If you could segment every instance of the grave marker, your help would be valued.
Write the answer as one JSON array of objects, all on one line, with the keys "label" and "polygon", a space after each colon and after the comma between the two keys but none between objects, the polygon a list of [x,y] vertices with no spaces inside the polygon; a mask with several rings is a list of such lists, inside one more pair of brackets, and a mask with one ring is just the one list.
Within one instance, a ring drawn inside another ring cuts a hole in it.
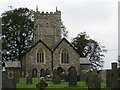
[{"label": "grave marker", "polygon": [[77,72],[75,68],[70,68],[69,71],[68,78],[69,76],[68,82],[69,80],[69,86],[77,86]]},{"label": "grave marker", "polygon": [[118,88],[118,74],[117,63],[112,63],[112,88]]}]

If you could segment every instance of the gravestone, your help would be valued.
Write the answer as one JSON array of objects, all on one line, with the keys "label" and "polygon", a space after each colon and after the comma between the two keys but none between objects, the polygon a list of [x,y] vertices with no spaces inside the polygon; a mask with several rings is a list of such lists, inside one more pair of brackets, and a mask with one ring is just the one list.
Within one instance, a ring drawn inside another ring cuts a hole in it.
[{"label": "gravestone", "polygon": [[41,69],[40,72],[40,77],[45,77],[45,73],[46,73],[44,69]]},{"label": "gravestone", "polygon": [[120,80],[118,80],[118,88],[120,88]]},{"label": "gravestone", "polygon": [[14,73],[14,77],[17,81],[18,84],[20,80],[20,73],[18,71]]},{"label": "gravestone", "polygon": [[57,70],[59,76],[61,76],[61,75],[63,71],[62,67],[58,67]]},{"label": "gravestone", "polygon": [[46,69],[45,72],[45,76],[50,75],[50,73],[49,69]]},{"label": "gravestone", "polygon": [[61,81],[68,81],[68,75],[64,72],[62,72],[61,77]]},{"label": "gravestone", "polygon": [[7,74],[6,76],[3,72],[2,74],[2,90],[5,90],[3,89],[7,90],[11,89],[14,90],[15,87],[14,86],[12,82],[7,76]]},{"label": "gravestone", "polygon": [[26,84],[32,84],[32,77],[29,73],[28,76],[26,78]]},{"label": "gravestone", "polygon": [[52,81],[54,84],[58,84],[61,83],[61,79],[58,75],[54,75]]},{"label": "gravestone", "polygon": [[101,83],[97,73],[95,72],[89,71],[88,74],[86,81],[86,83],[88,87],[88,89],[96,88],[99,89],[101,88]]},{"label": "gravestone", "polygon": [[58,75],[58,73],[57,69],[54,69],[53,71],[53,75]]},{"label": "gravestone", "polygon": [[81,72],[80,75],[80,81],[81,81],[85,82],[87,77],[86,73],[85,72]]},{"label": "gravestone", "polygon": [[112,88],[118,88],[118,74],[117,63],[112,63]]},{"label": "gravestone", "polygon": [[69,86],[77,86],[77,72],[75,68],[70,68],[69,71],[68,78]]},{"label": "gravestone", "polygon": [[106,70],[106,85],[108,88],[112,87],[112,71],[110,70]]}]

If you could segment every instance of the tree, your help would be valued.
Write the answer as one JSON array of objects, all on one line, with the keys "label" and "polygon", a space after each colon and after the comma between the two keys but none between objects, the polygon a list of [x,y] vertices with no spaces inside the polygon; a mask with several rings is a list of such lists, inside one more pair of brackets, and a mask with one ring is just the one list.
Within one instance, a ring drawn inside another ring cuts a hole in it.
[{"label": "tree", "polygon": [[66,37],[64,38],[68,38],[68,31],[67,31],[65,26],[64,25],[62,21],[61,24],[61,33],[63,38]]},{"label": "tree", "polygon": [[33,31],[32,32],[34,25],[33,11],[26,8],[19,8],[17,9],[7,11],[2,14],[2,32],[3,40],[2,47],[3,45],[2,49],[3,53],[2,56],[3,54],[3,60],[20,60],[23,55],[25,54],[26,50],[28,50],[31,46]]},{"label": "tree", "polygon": [[73,39],[72,42],[73,46],[76,48],[79,53],[81,57],[85,57],[89,59],[89,60],[92,64],[92,69],[95,70],[96,70],[103,67],[103,64],[104,60],[103,62],[104,52],[106,52],[106,48],[105,50],[104,47],[101,46],[100,43],[99,43],[95,40],[91,39],[86,33],[87,32],[80,32],[82,33],[78,34],[78,36]]}]

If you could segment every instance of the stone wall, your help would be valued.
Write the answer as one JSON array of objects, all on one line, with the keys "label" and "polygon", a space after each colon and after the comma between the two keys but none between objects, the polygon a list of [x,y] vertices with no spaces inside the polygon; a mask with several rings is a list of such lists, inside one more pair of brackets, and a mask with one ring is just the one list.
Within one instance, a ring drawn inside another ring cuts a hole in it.
[{"label": "stone wall", "polygon": [[[51,70],[51,52],[48,50],[49,49],[45,47],[42,43],[38,43],[33,49],[32,47],[32,51],[31,49],[26,55],[26,59],[25,57],[26,61],[26,72],[32,72],[33,69],[36,68],[38,73],[40,72],[41,69],[47,69]],[[41,48],[45,51],[45,63],[37,63],[37,51],[40,47]],[[38,74],[38,75],[39,75],[40,74]]]},{"label": "stone wall", "polygon": [[[68,71],[68,69],[73,66],[73,68],[74,66],[79,74],[80,65],[80,61],[79,60],[80,56],[78,54],[70,45],[71,44],[69,44],[65,41],[63,41],[57,48],[53,53],[53,65],[55,66],[53,66],[55,70],[57,67],[62,67],[67,73]],[[63,49],[67,49],[67,50],[69,54],[69,63],[67,64],[62,64],[61,61],[61,53]]]},{"label": "stone wall", "polygon": [[56,42],[60,41],[61,37],[61,12],[59,11],[55,11],[57,12],[52,13],[54,12],[48,13],[49,12],[44,13],[46,12],[43,12],[39,13],[41,12],[36,12],[35,15],[35,19],[34,28],[35,28],[33,32],[34,32],[34,38],[33,42],[35,43],[39,40],[41,39],[43,41],[50,47],[56,43]]}]

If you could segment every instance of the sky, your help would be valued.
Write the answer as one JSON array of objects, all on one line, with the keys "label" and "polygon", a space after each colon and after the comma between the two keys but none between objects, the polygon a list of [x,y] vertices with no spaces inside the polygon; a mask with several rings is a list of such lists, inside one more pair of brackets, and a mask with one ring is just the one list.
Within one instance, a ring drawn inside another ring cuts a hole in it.
[{"label": "sky", "polygon": [[63,24],[65,25],[66,29],[67,30],[69,31],[68,36],[69,41],[70,41],[80,33],[85,31],[90,37],[91,38],[101,43],[100,44],[100,45],[105,46],[106,49],[108,50],[106,54],[105,52],[105,56],[104,61],[105,61],[103,70],[104,69],[110,69],[111,67],[111,62],[116,62],[118,59],[118,1],[120,0],[0,0],[0,15],[5,11],[10,10],[9,6],[10,6],[14,7],[12,9],[18,8],[21,7],[26,7],[30,9],[36,10],[36,5],[38,5],[38,9],[40,12],[44,11],[44,12],[48,11],[49,12],[55,12],[57,5],[58,10],[62,11],[61,12]]}]

